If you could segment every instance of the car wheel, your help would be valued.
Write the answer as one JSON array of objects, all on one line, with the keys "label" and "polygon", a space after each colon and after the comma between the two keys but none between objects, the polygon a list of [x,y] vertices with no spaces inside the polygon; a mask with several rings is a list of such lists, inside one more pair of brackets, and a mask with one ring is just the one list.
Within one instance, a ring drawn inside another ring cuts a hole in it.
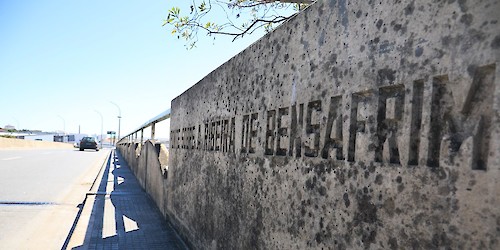
[{"label": "car wheel", "polygon": [[80,147],[79,151],[83,151],[85,149],[81,148]]},{"label": "car wheel", "polygon": [[99,151],[99,149],[96,149],[96,151]]}]

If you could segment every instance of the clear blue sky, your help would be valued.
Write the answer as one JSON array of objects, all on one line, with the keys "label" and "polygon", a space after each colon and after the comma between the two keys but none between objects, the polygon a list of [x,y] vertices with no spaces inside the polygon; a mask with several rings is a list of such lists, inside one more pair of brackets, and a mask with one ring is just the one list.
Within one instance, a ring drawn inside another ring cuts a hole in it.
[{"label": "clear blue sky", "polygon": [[148,1],[88,0],[0,0],[0,127],[10,124],[19,129],[37,129],[45,131],[65,130],[69,133],[77,132],[80,125],[82,133],[100,133],[101,119],[96,110],[104,116],[104,131],[117,130],[118,108],[110,102],[118,104],[122,113],[122,135],[129,133],[151,118],[169,108],[171,100],[182,93],[220,65],[255,41],[261,33],[232,42],[230,37],[218,37],[215,41],[203,35],[196,49],[187,51],[184,47],[184,42],[171,35],[169,30],[161,26],[169,8],[190,2],[187,1],[152,0]]}]

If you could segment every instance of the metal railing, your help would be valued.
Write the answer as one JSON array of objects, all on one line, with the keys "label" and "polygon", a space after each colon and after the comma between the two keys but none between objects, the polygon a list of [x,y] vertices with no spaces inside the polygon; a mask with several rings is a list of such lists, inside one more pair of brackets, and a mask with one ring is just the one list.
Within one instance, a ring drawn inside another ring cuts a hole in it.
[{"label": "metal railing", "polygon": [[144,141],[144,129],[151,127],[151,140],[155,140],[155,124],[170,118],[171,110],[172,109],[167,109],[167,110],[161,113],[153,118],[149,120],[137,129],[123,137],[119,139],[118,144],[122,143],[135,142],[138,140],[138,135],[140,132],[140,143],[142,144]]}]

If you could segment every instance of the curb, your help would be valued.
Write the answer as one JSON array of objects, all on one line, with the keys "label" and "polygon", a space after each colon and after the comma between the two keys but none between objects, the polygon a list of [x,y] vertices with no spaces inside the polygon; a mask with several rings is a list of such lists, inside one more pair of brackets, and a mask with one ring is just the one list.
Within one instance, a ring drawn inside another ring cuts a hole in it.
[{"label": "curb", "polygon": [[[96,177],[95,178],[89,190],[85,195],[85,197],[82,202],[78,206],[79,210],[76,216],[72,226],[61,249],[63,250],[67,249],[71,249],[78,246],[83,246],[84,241],[80,244],[75,241],[79,241],[75,237],[75,232],[83,232],[84,234],[83,240],[85,239],[86,231],[88,224],[82,225],[81,220],[83,214],[83,218],[90,218],[90,217],[95,199],[91,198],[91,202],[88,202],[90,196],[94,196],[93,191],[96,186],[97,180],[102,179],[103,174],[106,167],[107,166],[111,156],[115,153],[113,149],[106,157],[103,162]],[[89,210],[89,206],[87,205],[91,205]],[[79,238],[80,240],[83,238]],[[86,213],[83,212],[86,211]]]}]

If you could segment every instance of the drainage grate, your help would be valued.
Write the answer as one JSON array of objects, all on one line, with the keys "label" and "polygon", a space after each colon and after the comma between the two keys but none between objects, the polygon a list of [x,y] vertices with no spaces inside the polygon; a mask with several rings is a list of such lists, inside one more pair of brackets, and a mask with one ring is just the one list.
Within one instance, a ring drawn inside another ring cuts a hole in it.
[{"label": "drainage grate", "polygon": [[52,205],[56,205],[56,203],[50,202],[39,202],[21,201],[0,201],[0,206],[11,206],[9,205],[16,206],[37,206]]},{"label": "drainage grate", "polygon": [[113,191],[111,192],[90,192],[86,193],[87,196],[92,195],[98,196],[103,195],[145,195],[145,192],[140,192],[134,191],[130,192],[124,191]]}]

